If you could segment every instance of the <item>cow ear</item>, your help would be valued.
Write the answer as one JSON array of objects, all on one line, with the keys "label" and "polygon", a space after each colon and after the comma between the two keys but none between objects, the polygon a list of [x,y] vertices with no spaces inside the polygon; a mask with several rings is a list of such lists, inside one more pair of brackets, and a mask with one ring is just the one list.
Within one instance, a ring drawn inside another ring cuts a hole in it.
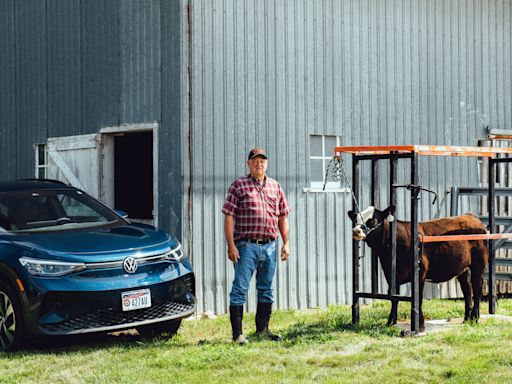
[{"label": "cow ear", "polygon": [[386,220],[389,222],[393,222],[394,220],[394,214],[396,206],[392,205],[390,207],[386,209],[385,213],[387,213]]},{"label": "cow ear", "polygon": [[356,222],[357,218],[357,213],[355,213],[355,212],[351,210],[352,211],[348,211],[348,215],[350,219],[354,222]]}]

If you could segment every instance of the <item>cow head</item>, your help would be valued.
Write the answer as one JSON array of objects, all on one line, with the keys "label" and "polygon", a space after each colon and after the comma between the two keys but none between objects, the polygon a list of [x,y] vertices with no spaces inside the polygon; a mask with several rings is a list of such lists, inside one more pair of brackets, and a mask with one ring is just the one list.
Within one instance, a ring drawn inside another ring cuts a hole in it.
[{"label": "cow head", "polygon": [[393,205],[382,211],[378,211],[375,207],[371,206],[358,213],[349,210],[348,215],[354,224],[352,231],[352,237],[356,240],[365,240],[370,233],[378,229],[386,219],[389,223],[394,220],[395,205]]}]

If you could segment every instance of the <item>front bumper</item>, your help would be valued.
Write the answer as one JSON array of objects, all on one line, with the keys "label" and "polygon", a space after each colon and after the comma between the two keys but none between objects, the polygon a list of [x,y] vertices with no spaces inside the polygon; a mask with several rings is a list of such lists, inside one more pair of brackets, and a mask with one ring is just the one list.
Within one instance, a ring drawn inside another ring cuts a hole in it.
[{"label": "front bumper", "polygon": [[43,302],[41,311],[42,315],[39,320],[39,329],[41,333],[48,335],[66,335],[119,330],[169,320],[186,317],[194,313],[195,309],[194,284],[193,274],[188,274],[176,280],[148,287],[139,287],[151,289],[152,306],[148,308],[125,312],[121,308],[121,294],[123,290],[116,290],[100,292],[56,292],[47,294]]},{"label": "front bumper", "polygon": [[[101,270],[85,271],[70,275],[56,278],[49,278],[30,276],[20,269],[23,285],[27,288],[22,300],[26,332],[28,336],[49,335],[66,335],[119,330],[169,320],[187,317],[195,311],[195,281],[191,266],[187,259],[181,262],[159,262],[142,266],[133,274],[128,274],[118,268],[108,268]],[[126,312],[122,310],[121,293],[141,289],[149,289],[151,293],[151,307]]]}]

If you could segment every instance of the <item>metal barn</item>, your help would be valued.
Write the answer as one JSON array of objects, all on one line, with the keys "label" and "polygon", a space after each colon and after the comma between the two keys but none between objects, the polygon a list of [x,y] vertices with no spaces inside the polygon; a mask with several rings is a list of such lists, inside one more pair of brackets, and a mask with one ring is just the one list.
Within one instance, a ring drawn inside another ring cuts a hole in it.
[{"label": "metal barn", "polygon": [[[245,160],[250,147],[264,146],[270,154],[269,175],[280,181],[292,206],[291,223],[292,255],[288,263],[279,263],[276,281],[277,308],[303,308],[351,303],[351,222],[345,217],[352,204],[348,182],[329,179],[324,192],[323,179],[336,145],[399,145],[404,144],[475,145],[492,129],[512,129],[512,0],[498,0],[51,0],[0,0],[0,180],[37,177],[58,178],[79,186],[111,206],[127,210],[132,218],[156,224],[179,236],[191,256],[196,274],[199,311],[225,312],[232,275],[225,248],[221,208],[228,185],[236,177],[246,173]],[[423,198],[420,211],[421,221],[449,214],[451,186],[477,185],[482,181],[477,160],[428,158],[420,162],[420,181],[441,195],[435,206]],[[427,287],[427,297],[452,297],[459,294],[453,283]],[[398,218],[407,217],[405,194],[399,200]],[[368,191],[362,183],[362,205],[369,203]],[[463,209],[478,209],[477,201],[467,201]],[[247,307],[255,310],[254,294]],[[363,284],[368,284],[368,276],[362,274]],[[399,170],[399,179],[405,177],[405,170]],[[386,191],[382,192],[381,201],[386,201]]]}]

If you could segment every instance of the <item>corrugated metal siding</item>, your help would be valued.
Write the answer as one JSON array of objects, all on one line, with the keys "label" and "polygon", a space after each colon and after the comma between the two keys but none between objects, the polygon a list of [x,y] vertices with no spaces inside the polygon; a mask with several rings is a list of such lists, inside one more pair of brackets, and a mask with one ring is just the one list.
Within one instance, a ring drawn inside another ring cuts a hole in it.
[{"label": "corrugated metal siding", "polygon": [[[192,72],[190,114],[184,115],[183,123],[191,132],[192,158],[188,176],[192,190],[192,254],[197,275],[200,310],[226,311],[233,266],[227,261],[223,232],[223,217],[220,211],[227,187],[234,178],[246,173],[245,158],[249,148],[258,145],[266,147],[270,155],[269,175],[282,183],[293,209],[291,216],[292,256],[288,263],[279,263],[277,280],[277,305],[282,308],[301,308],[351,302],[350,235],[346,211],[351,208],[350,195],[338,193],[303,193],[302,188],[308,186],[309,134],[339,134],[344,145],[415,144],[477,145],[477,139],[484,137],[484,127],[510,128],[512,98],[510,62],[511,58],[511,5],[509,1],[417,1],[376,0],[272,1],[198,0],[190,2],[191,37],[190,68],[184,57],[183,83],[187,81],[187,69]],[[430,207],[428,195],[421,200],[421,220],[448,214],[446,192],[452,185],[474,185],[478,182],[475,159],[423,158],[420,163],[422,184],[439,192],[439,204]],[[427,296],[456,295],[455,284],[427,288]],[[400,218],[407,218],[408,197],[402,192],[399,200]],[[405,164],[400,167],[399,182],[409,182],[409,172]],[[370,201],[365,184],[362,205]],[[254,310],[254,291],[248,308]],[[368,172],[362,178],[368,184]]]},{"label": "corrugated metal siding", "polygon": [[16,175],[25,174],[28,169],[33,170],[34,164],[33,157],[26,156],[33,153],[32,144],[38,142],[44,141],[47,123],[46,84],[47,69],[46,54],[46,25],[45,21],[46,7],[44,2],[24,1],[16,1],[15,6],[15,20],[14,24],[15,32],[15,92],[14,97],[16,105]]},{"label": "corrugated metal siding", "polygon": [[119,32],[119,0],[106,1],[102,0],[89,0],[81,2],[82,20],[81,48],[82,52],[81,78],[82,106],[82,133],[92,133],[98,131],[98,127],[119,125],[120,119],[120,55]]},{"label": "corrugated metal siding", "polygon": [[[124,0],[119,3],[120,25],[120,35],[121,75],[121,123],[156,121],[160,121],[161,81],[161,66],[160,47],[161,43],[160,6],[159,1],[151,0]],[[178,25],[173,27],[177,29]]]},{"label": "corrugated metal siding", "polygon": [[9,0],[2,3],[2,12],[0,12],[0,114],[0,162],[1,166],[0,175],[6,178],[13,178],[16,172],[16,118],[15,77],[16,69],[14,44],[13,44],[15,33],[15,9],[14,0]]},{"label": "corrugated metal siding", "polygon": [[161,14],[160,24],[162,29],[161,35],[162,39],[161,50],[162,71],[161,102],[164,107],[161,112],[161,122],[158,133],[159,189],[158,193],[159,213],[159,225],[172,233],[182,240],[182,230],[183,226],[182,213],[183,202],[182,198],[184,191],[182,181],[182,168],[181,164],[185,161],[181,155],[189,152],[185,149],[182,153],[181,146],[182,140],[185,140],[181,130],[182,113],[181,108],[181,56],[180,48],[182,43],[182,38],[179,32],[181,25],[181,21],[183,17],[183,10],[181,0],[160,0]]},{"label": "corrugated metal siding", "polygon": [[[123,123],[139,123],[160,120],[161,109],[160,10],[160,0],[131,1],[75,0],[16,1],[6,0],[0,2],[0,61],[1,65],[0,80],[0,163],[4,165],[0,173],[1,180],[34,176],[34,166],[33,143],[44,143],[47,138],[91,133],[97,133],[101,127],[117,125]],[[169,28],[180,29],[178,24]]]},{"label": "corrugated metal siding", "polygon": [[48,137],[54,137],[76,135],[81,134],[81,126],[82,112],[81,108],[83,96],[81,92],[81,70],[82,66],[81,53],[82,44],[81,37],[81,16],[80,3],[76,1],[60,0],[47,0],[47,15],[48,35],[47,40],[48,86],[47,93],[48,101]]}]

